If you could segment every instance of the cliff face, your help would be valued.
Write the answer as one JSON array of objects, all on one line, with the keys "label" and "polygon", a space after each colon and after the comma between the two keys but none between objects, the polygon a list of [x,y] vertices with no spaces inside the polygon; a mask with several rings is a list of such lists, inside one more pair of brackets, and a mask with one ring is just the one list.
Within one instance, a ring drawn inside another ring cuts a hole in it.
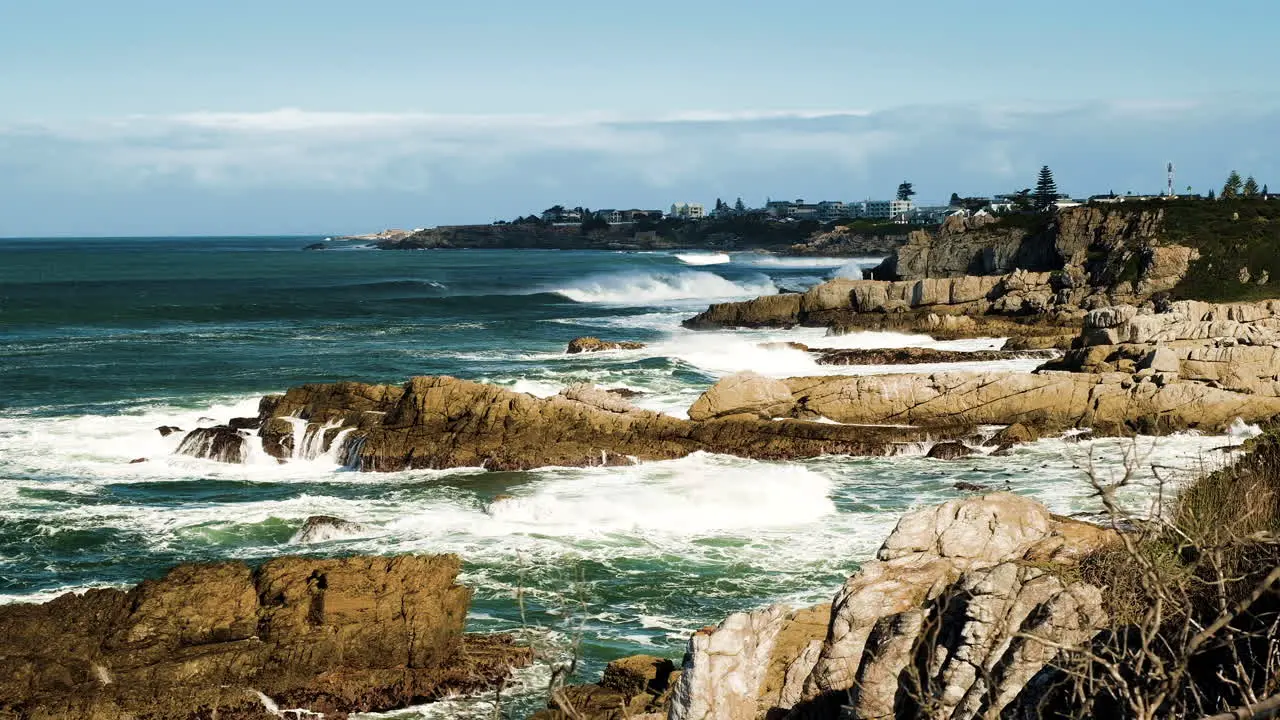
[{"label": "cliff face", "polygon": [[1004,275],[1020,270],[1031,272],[1063,272],[1092,287],[1144,294],[1172,288],[1186,271],[1185,258],[1181,267],[1174,267],[1177,258],[1186,256],[1161,245],[1163,210],[1133,210],[1085,206],[1065,209],[1054,215],[951,217],[934,233],[916,231],[898,251],[872,272],[876,278],[910,280],[978,275]]}]

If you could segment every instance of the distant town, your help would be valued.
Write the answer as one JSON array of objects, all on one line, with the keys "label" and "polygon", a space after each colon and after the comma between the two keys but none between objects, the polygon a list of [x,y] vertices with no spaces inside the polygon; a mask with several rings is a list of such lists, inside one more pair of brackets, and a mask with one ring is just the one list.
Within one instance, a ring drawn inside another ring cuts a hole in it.
[{"label": "distant town", "polygon": [[893,199],[870,199],[853,201],[825,200],[814,202],[767,199],[762,207],[747,206],[741,197],[730,203],[718,198],[710,209],[701,202],[676,201],[666,209],[593,209],[557,205],[536,214],[494,224],[540,223],[554,225],[582,225],[586,229],[618,225],[654,223],[665,220],[690,221],[747,217],[779,223],[797,223],[809,221],[825,224],[848,220],[860,220],[875,224],[938,225],[951,216],[998,215],[1066,208],[1091,203],[1117,203],[1177,199],[1249,198],[1280,199],[1280,194],[1271,194],[1265,185],[1259,186],[1253,178],[1243,179],[1233,171],[1219,193],[1195,194],[1189,186],[1184,192],[1174,192],[1173,167],[1169,165],[1166,191],[1159,194],[1109,193],[1078,197],[1058,192],[1050,168],[1042,168],[1035,187],[993,196],[963,197],[954,193],[947,205],[917,205],[913,199],[916,193],[911,182],[901,182]]}]

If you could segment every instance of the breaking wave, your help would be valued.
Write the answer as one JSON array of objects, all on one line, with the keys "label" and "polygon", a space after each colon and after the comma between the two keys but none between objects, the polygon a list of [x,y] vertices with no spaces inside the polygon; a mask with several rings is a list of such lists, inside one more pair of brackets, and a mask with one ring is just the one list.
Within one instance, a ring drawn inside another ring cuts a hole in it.
[{"label": "breaking wave", "polygon": [[673,256],[685,264],[694,266],[724,264],[731,262],[731,258],[728,254],[722,253],[678,253]]},{"label": "breaking wave", "polygon": [[673,272],[637,272],[596,275],[564,288],[557,288],[552,291],[575,302],[628,306],[644,306],[671,302],[740,299],[778,293],[778,289],[769,278],[762,275],[749,280],[734,282],[712,272],[690,270]]}]

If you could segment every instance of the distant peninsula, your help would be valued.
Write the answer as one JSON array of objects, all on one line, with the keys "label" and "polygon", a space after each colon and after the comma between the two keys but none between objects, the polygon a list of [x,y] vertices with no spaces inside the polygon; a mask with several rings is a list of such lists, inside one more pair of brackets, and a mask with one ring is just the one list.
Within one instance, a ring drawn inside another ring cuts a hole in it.
[{"label": "distant peninsula", "polygon": [[[377,233],[336,238],[340,240],[367,240],[381,250],[467,249],[534,249],[631,251],[656,250],[762,251],[793,255],[864,256],[887,255],[906,243],[911,231],[921,229],[920,225],[848,219],[824,223],[812,220],[782,221],[761,215],[744,215],[733,217],[688,219],[678,218],[643,219],[626,223],[553,223],[534,219],[481,225],[444,226],[410,231],[392,229]],[[328,243],[315,243],[306,249],[326,249]]]}]

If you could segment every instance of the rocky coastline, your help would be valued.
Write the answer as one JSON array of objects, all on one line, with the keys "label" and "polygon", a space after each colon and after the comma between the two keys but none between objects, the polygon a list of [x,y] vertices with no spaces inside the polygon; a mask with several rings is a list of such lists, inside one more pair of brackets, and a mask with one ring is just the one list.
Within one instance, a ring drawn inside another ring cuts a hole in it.
[{"label": "rocky coastline", "polygon": [[[1212,303],[1176,297],[1201,255],[1196,247],[1167,241],[1162,210],[1117,211],[1085,206],[1026,221],[954,217],[935,233],[913,232],[868,279],[828,281],[806,291],[714,305],[684,322],[689,329],[825,327],[832,336],[868,329],[917,333],[939,339],[1007,337],[1002,350],[844,349],[782,344],[824,366],[903,366],[900,373],[771,377],[749,372],[724,376],[689,405],[686,419],[638,408],[619,392],[579,383],[546,398],[448,376],[414,377],[399,385],[348,382],[305,385],[262,398],[257,415],[186,432],[178,453],[227,463],[248,462],[257,448],[281,464],[326,455],[354,470],[373,472],[471,467],[500,471],[556,466],[621,466],[706,452],[769,460],[924,452],[941,462],[1065,433],[1124,436],[1192,431],[1222,433],[1245,422],[1270,428],[1239,460],[1250,500],[1275,511],[1232,542],[1280,529],[1280,492],[1274,420],[1280,413],[1280,300]],[[807,608],[777,604],[736,614],[692,634],[682,659],[638,655],[612,661],[596,684],[553,684],[538,720],[827,720],[905,718],[1035,718],[1093,707],[1061,689],[1078,679],[1071,663],[1105,656],[1132,633],[1133,617],[1119,615],[1119,580],[1097,569],[1098,560],[1116,552],[1150,572],[1135,544],[1150,532],[1139,522],[1095,524],[1053,514],[1042,504],[1015,494],[965,485],[954,500],[906,512],[872,558],[860,563],[828,602]],[[455,583],[460,561],[453,556],[334,559],[279,558],[255,568],[236,562],[181,566],[129,590],[97,590],[36,605],[0,606],[0,665],[17,671],[0,679],[0,718],[250,718],[319,715],[331,719],[489,689],[535,658],[509,636],[464,634],[470,591]],[[387,248],[484,246],[510,230],[444,235],[437,230],[388,241]],[[569,354],[639,350],[642,345],[586,337],[570,342]],[[1010,359],[1045,361],[1032,372],[990,370],[980,364]],[[972,362],[975,368],[912,373],[916,364]],[[1194,566],[1200,557],[1181,546],[1164,562]],[[317,518],[299,533],[322,533],[342,518]],[[1244,501],[1224,490],[1205,504],[1231,507]],[[814,247],[854,247],[852,239],[831,237]],[[1213,689],[1212,672],[1198,668],[1197,683]],[[1230,488],[1238,476],[1214,474],[1213,481]],[[1272,602],[1277,579],[1260,596]]]}]

